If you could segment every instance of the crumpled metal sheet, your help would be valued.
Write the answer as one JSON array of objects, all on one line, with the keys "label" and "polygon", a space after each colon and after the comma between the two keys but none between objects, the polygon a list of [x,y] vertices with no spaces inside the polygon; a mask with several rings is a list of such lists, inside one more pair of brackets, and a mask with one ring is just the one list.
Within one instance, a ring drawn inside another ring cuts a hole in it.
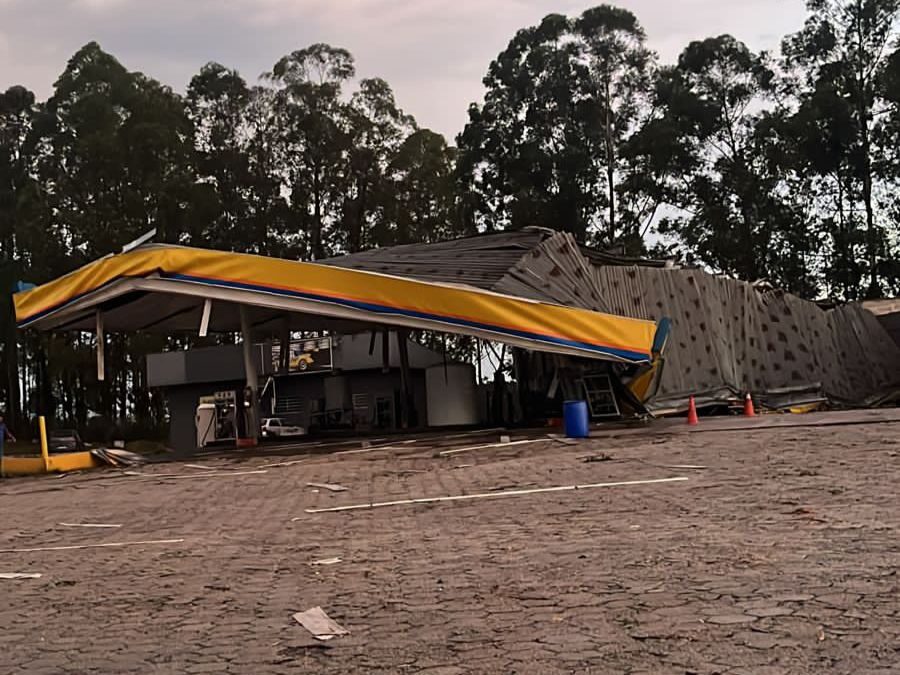
[{"label": "crumpled metal sheet", "polygon": [[[657,260],[650,265],[624,265],[629,261],[612,255],[587,255],[570,234],[528,227],[521,231],[486,235],[451,242],[384,249],[326,262],[429,279],[445,277],[511,295],[641,319],[671,318],[672,328],[659,389],[648,406],[657,413],[686,410],[688,397],[694,395],[699,405],[740,403],[747,390],[763,403],[779,408],[826,399],[835,405],[871,406],[900,393],[900,348],[872,314],[856,303],[827,310],[793,295],[693,269],[668,269]],[[391,263],[389,269],[379,270],[376,265]]]},{"label": "crumpled metal sheet", "polygon": [[856,303],[826,310],[800,298],[780,291],[758,291],[751,284],[695,270],[594,266],[597,283],[606,290],[612,313],[655,320],[667,315],[672,321],[672,332],[665,355],[666,361],[659,390],[647,407],[656,411],[684,410],[689,396],[694,395],[699,403],[732,403],[746,391],[784,407],[824,397],[836,405],[870,406],[900,389],[900,350],[873,315]]}]

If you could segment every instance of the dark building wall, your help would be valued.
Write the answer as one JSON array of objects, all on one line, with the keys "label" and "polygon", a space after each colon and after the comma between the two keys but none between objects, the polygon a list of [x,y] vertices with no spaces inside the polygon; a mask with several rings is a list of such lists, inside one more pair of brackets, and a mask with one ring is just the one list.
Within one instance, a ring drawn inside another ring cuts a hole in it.
[{"label": "dark building wall", "polygon": [[[236,379],[231,381],[191,384],[166,387],[165,392],[169,413],[169,446],[177,450],[188,450],[196,447],[196,435],[195,416],[200,397],[211,396],[216,392],[244,388],[243,379]],[[321,400],[324,408],[326,374],[288,376],[276,379],[276,392],[278,397],[292,397],[303,401],[303,412],[298,414],[277,414],[289,423],[310,427],[310,401]],[[395,370],[385,374],[377,370],[344,373],[349,390],[348,398],[351,403],[353,394],[363,393],[368,395],[370,411],[374,410],[375,400],[382,397],[397,401],[401,384],[399,372]],[[411,374],[411,386],[417,414],[417,425],[424,426],[427,420],[425,377],[423,370],[413,370]],[[260,418],[272,416],[268,395],[261,403]],[[395,426],[400,420],[394,419]]]},{"label": "dark building wall", "polygon": [[[276,379],[275,385],[277,398],[282,401],[289,399],[302,404],[302,413],[278,413],[278,415],[291,423],[310,428],[312,403],[318,401],[317,409],[322,410],[335,405],[328,405],[326,398],[326,377],[342,377],[346,383],[348,407],[352,406],[353,396],[358,393],[367,395],[369,406],[373,411],[377,398],[385,398],[396,399],[400,392],[401,380],[399,372],[395,369],[387,373],[376,370],[357,371],[327,375],[296,375]],[[411,371],[411,388],[418,415],[418,423],[423,426],[427,418],[425,382],[424,370],[416,369]],[[263,404],[263,416],[272,415],[269,398]]]},{"label": "dark building wall", "polygon": [[[242,345],[221,345],[184,351],[174,351],[147,355],[147,367],[148,383],[150,387],[181,385],[189,383],[211,383],[245,379]],[[260,379],[271,373],[271,345],[267,344],[254,345],[253,351]]]}]

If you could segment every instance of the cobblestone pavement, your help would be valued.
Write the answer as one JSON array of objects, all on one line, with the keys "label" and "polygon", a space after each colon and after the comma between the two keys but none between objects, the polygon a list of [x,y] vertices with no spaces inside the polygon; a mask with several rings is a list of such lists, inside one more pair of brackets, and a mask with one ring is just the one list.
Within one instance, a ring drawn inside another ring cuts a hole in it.
[{"label": "cobblestone pavement", "polygon": [[[0,572],[40,572],[41,579],[0,580],[0,673],[378,673],[430,675],[473,673],[869,673],[900,673],[900,498],[900,424],[871,425],[595,439],[568,446],[551,440],[437,456],[434,438],[357,453],[306,456],[275,451],[243,459],[207,458],[198,469],[176,461],[142,468],[149,477],[102,471],[71,476],[11,480],[0,483]],[[683,476],[689,481],[568,491],[310,515],[305,509],[373,501]],[[293,613],[319,605],[352,633],[320,644],[292,619]],[[183,542],[10,553],[11,549],[173,539]],[[62,523],[121,523],[121,528],[69,528]],[[309,481],[343,484],[343,493],[307,487]],[[310,564],[335,555],[342,560],[330,566]]]}]

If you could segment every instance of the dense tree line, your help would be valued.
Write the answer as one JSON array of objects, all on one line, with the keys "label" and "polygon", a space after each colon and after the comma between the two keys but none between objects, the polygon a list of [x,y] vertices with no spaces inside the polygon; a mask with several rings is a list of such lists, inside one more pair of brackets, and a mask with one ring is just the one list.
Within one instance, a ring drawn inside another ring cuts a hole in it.
[{"label": "dense tree line", "polygon": [[[40,283],[114,250],[155,226],[162,241],[304,259],[405,242],[438,240],[481,231],[541,225],[570,231],[583,241],[633,254],[673,255],[746,280],[766,280],[801,295],[849,300],[900,293],[900,152],[900,57],[896,29],[900,0],[807,0],[809,16],[801,30],[784,38],[780,53],[756,53],[728,34],[687,44],[674,64],[661,64],[634,14],[605,4],[572,18],[552,13],[535,26],[521,29],[487,69],[484,102],[473,105],[455,148],[404,113],[384,79],[357,79],[354,58],[342,49],[319,43],[283,56],[255,84],[217,62],[204,65],[182,96],[152,78],[128,69],[92,42],[72,56],[45,102],[18,84],[0,92],[0,271],[5,318],[11,315],[8,293],[17,279]],[[1,401],[17,421],[40,410],[83,427],[91,413],[153,427],[163,418],[163,403],[144,387],[143,355],[175,340],[141,336],[113,336],[107,354],[110,382],[96,382],[90,337],[18,334],[8,320],[3,333]]]},{"label": "dense tree line", "polygon": [[898,0],[807,0],[809,17],[800,31],[784,38],[781,54],[755,53],[729,34],[687,44],[674,65],[659,64],[636,17],[626,10],[602,5],[575,17],[548,15],[539,25],[521,30],[487,70],[485,103],[470,106],[469,121],[459,138],[459,170],[466,201],[480,230],[538,224],[566,229],[602,247],[622,246],[633,255],[662,247],[716,270],[749,280],[765,279],[806,296],[826,295],[849,300],[898,292],[898,131],[900,127],[900,53],[897,49]]}]

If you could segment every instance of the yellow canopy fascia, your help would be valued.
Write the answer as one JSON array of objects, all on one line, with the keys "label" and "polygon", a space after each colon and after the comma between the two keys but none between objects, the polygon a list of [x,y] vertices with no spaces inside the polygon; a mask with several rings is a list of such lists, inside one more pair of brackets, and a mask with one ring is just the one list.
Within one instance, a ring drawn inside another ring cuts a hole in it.
[{"label": "yellow canopy fascia", "polygon": [[474,335],[531,349],[637,363],[651,362],[651,347],[657,325],[652,322],[529,300],[462,286],[427,282],[370,272],[253,255],[155,244],[101,259],[53,281],[13,296],[19,326],[49,330],[59,323],[55,318],[92,308],[100,309],[111,299],[135,290],[193,295],[312,314]]}]

